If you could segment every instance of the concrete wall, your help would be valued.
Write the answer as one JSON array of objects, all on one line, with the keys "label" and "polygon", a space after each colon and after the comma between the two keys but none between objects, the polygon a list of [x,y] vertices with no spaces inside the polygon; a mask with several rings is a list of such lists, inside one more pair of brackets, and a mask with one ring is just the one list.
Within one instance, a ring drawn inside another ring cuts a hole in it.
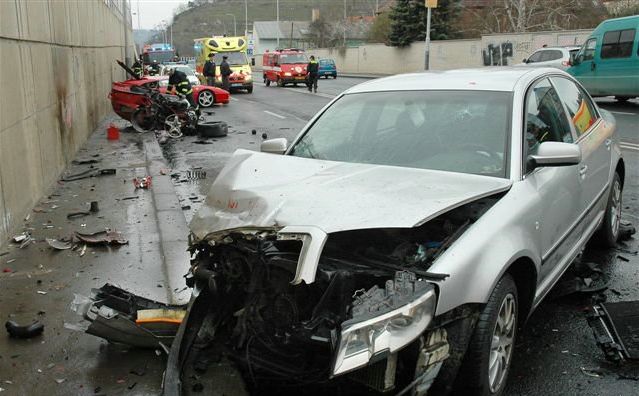
[{"label": "concrete wall", "polygon": [[1,0],[0,5],[0,102],[0,245],[4,244],[9,236],[19,229],[22,220],[60,174],[101,118],[111,110],[107,97],[112,82],[126,77],[114,59],[124,59],[126,44],[133,43],[129,12],[125,0],[59,0],[39,1]]},{"label": "concrete wall", "polygon": [[[499,64],[510,65],[519,63],[534,51],[544,45],[553,46],[582,45],[592,30],[575,30],[571,31],[484,35],[481,39],[437,41],[431,42],[430,65],[430,70],[444,70],[460,68],[479,67],[491,64]],[[347,73],[378,74],[391,74],[420,71],[424,70],[425,48],[424,42],[417,42],[405,48],[390,47],[382,44],[370,44],[357,47],[341,48],[313,49],[307,50],[308,54],[313,54],[322,58],[334,58],[339,72]],[[505,50],[500,53],[501,48]]]}]

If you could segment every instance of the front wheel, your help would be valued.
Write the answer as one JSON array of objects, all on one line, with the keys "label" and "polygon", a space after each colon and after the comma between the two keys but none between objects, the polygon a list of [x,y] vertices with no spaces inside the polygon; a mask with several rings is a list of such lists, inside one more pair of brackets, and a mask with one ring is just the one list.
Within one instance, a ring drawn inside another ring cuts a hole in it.
[{"label": "front wheel", "polygon": [[172,114],[167,116],[164,122],[164,128],[170,138],[179,138],[183,136],[182,129],[181,121],[176,114]]},{"label": "front wheel", "polygon": [[285,84],[284,84],[282,79],[280,78],[278,78],[277,81],[277,86],[280,87],[284,87]]},{"label": "front wheel", "polygon": [[463,382],[462,386],[468,394],[487,396],[498,396],[503,394],[506,385],[506,381],[511,365],[516,335],[518,316],[518,296],[516,284],[510,275],[506,274],[498,282],[480,316],[475,327],[458,379]]},{"label": "front wheel", "polygon": [[142,133],[150,131],[154,129],[155,117],[150,113],[148,108],[144,107],[138,107],[132,114],[131,118],[131,122],[134,129],[138,132]]},{"label": "front wheel", "polygon": [[604,247],[614,247],[616,244],[618,239],[621,220],[622,196],[622,187],[621,178],[617,172],[615,172],[608,199],[602,224],[595,237],[595,242]]},{"label": "front wheel", "polygon": [[253,92],[253,86],[251,86],[247,88],[247,93],[250,94]]}]

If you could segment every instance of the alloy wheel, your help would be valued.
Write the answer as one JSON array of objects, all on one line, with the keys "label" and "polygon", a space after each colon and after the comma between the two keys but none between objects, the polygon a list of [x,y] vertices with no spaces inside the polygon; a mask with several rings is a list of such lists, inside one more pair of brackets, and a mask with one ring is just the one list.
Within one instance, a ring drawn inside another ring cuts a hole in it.
[{"label": "alloy wheel", "polygon": [[616,238],[618,234],[621,220],[621,188],[619,180],[615,180],[613,184],[611,194],[610,217],[610,223],[612,234]]},{"label": "alloy wheel", "polygon": [[198,96],[198,103],[203,107],[208,107],[212,105],[214,101],[213,93],[207,90],[200,92]]},{"label": "alloy wheel", "polygon": [[517,311],[515,298],[512,293],[508,293],[502,301],[493,333],[489,357],[488,380],[491,392],[496,393],[503,385],[511,360],[512,354],[514,347],[514,341],[516,326]]}]

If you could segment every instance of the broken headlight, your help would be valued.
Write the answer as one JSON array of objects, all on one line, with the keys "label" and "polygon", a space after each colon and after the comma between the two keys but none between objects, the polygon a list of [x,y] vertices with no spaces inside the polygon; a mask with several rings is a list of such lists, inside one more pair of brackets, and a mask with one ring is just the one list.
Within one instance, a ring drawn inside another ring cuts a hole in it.
[{"label": "broken headlight", "polygon": [[415,280],[415,274],[408,272],[397,272],[394,281],[387,280],[385,290],[375,286],[368,291],[356,296],[353,306],[353,318],[343,323],[332,373],[333,376],[345,373],[364,366],[371,362],[397,351],[409,344],[423,333],[432,319],[435,311],[436,301],[436,293],[433,285],[427,282]]}]

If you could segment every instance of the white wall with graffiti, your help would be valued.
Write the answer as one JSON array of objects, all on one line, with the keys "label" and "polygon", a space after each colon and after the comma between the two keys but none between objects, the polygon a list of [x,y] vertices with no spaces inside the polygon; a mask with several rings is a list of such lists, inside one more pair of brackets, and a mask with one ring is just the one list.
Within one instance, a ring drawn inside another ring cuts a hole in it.
[{"label": "white wall with graffiti", "polygon": [[[583,44],[592,30],[573,30],[567,31],[502,34],[483,35],[481,39],[433,41],[431,45],[430,70],[446,70],[460,68],[488,66],[512,65],[520,63],[534,51],[545,46],[570,46]],[[424,42],[416,42],[405,48],[390,47],[380,44],[369,44],[357,47],[313,49],[307,51],[321,58],[331,58],[335,60],[339,72],[344,73],[377,74],[393,74],[420,71],[424,70]],[[259,69],[261,56],[257,55]]]}]

